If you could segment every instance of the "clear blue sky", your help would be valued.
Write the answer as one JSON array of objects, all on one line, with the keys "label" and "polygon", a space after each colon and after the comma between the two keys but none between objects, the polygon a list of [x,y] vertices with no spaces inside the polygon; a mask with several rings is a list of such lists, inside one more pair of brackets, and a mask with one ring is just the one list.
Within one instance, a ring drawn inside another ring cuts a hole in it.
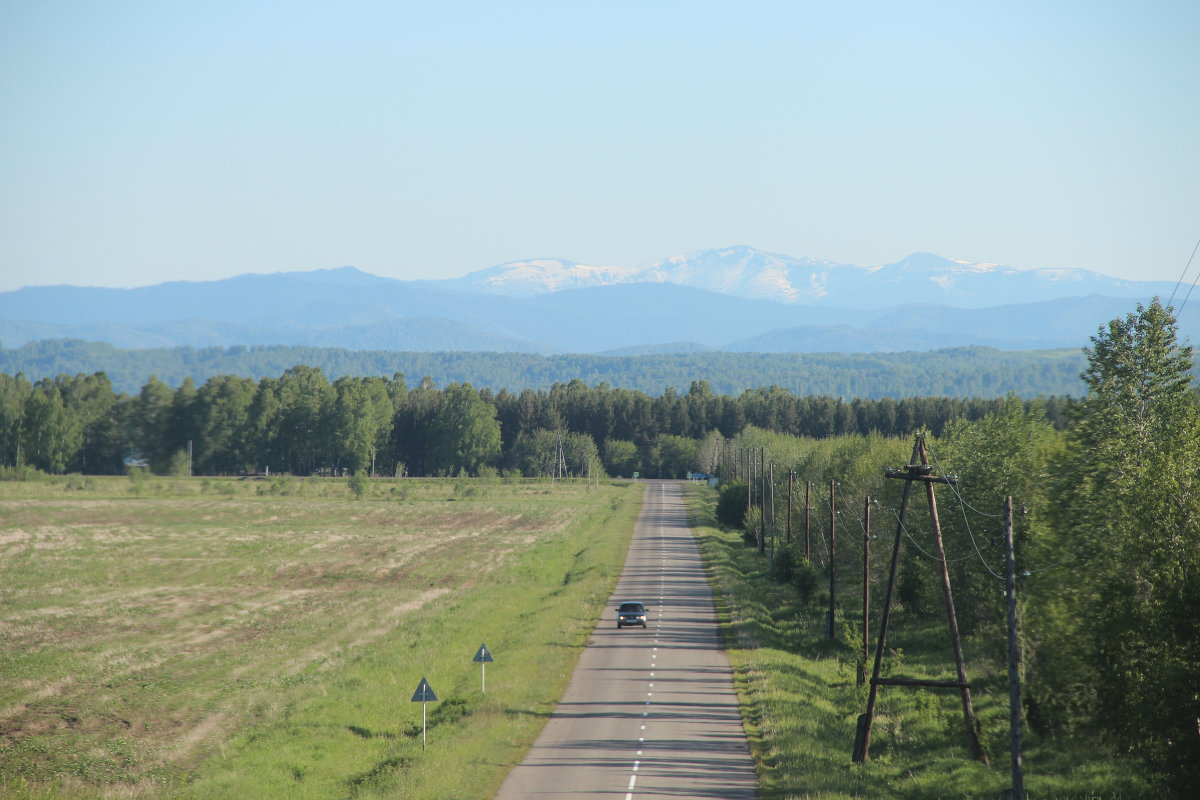
[{"label": "clear blue sky", "polygon": [[451,277],[516,258],[561,257],[592,264],[638,264],[697,249],[735,244],[862,265],[886,264],[917,250],[1026,268],[1076,266],[1128,278],[1177,279],[1200,234],[1200,2],[617,2],[264,2],[208,0],[0,0],[0,290],[55,283],[119,286],[348,265],[397,278]]}]

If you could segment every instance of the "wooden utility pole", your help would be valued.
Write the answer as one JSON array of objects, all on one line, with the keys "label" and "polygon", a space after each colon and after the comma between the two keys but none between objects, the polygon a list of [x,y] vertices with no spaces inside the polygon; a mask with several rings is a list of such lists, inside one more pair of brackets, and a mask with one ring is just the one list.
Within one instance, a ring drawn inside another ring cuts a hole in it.
[{"label": "wooden utility pole", "polygon": [[[925,482],[935,543],[935,552],[938,560],[943,593],[958,679],[962,685],[960,691],[967,729],[967,735],[974,758],[987,764],[988,759],[979,739],[975,724],[975,716],[965,667],[965,663],[953,599],[949,573],[937,509],[933,482]],[[920,455],[922,464],[928,466],[923,436],[920,440]]]},{"label": "wooden utility pole", "polygon": [[1009,495],[1005,499],[1003,515],[1006,565],[1006,583],[1010,708],[1011,770],[1012,787],[1007,793],[1007,800],[1025,800],[1021,746],[1021,701],[1019,667],[1020,661],[1013,538],[1012,499]]},{"label": "wooden utility pole", "polygon": [[765,447],[760,448],[759,468],[760,492],[760,513],[759,518],[760,522],[758,536],[758,550],[760,554],[765,554],[766,550],[766,520],[767,514],[766,509],[767,497],[765,451]]},{"label": "wooden utility pole", "polygon": [[[889,469],[885,476],[905,480],[883,608],[866,712],[859,717],[855,743],[852,759],[857,764],[869,760],[870,736],[879,685],[917,686],[958,689],[961,694],[967,735],[970,749],[974,758],[986,764],[988,760],[979,740],[953,604],[948,571],[934,497],[933,483],[951,484],[957,482],[955,478],[933,476],[928,461],[923,435],[918,433],[909,465],[903,470]],[[890,608],[896,576],[900,545],[913,482],[926,484],[937,554],[941,567],[943,590],[957,672],[957,681],[946,681],[900,678],[881,678],[880,673],[890,615]]]},{"label": "wooden utility pole", "polygon": [[792,525],[793,482],[795,471],[789,469],[788,474],[787,507],[786,541],[790,544],[793,538]]},{"label": "wooden utility pole", "polygon": [[862,685],[866,679],[866,666],[869,655],[869,610],[870,600],[869,577],[870,527],[870,497],[866,496],[864,500],[863,571],[863,604],[862,658],[857,673],[857,685]]},{"label": "wooden utility pole", "polygon": [[804,536],[804,552],[805,558],[811,562],[810,505],[811,485],[811,481],[806,480],[805,493],[805,513]]},{"label": "wooden utility pole", "polygon": [[826,631],[827,637],[832,640],[835,636],[836,584],[835,558],[836,554],[836,514],[835,481],[831,480],[829,488],[830,521],[829,556],[829,604]]},{"label": "wooden utility pole", "polygon": [[769,500],[769,504],[770,524],[773,532],[776,526],[775,499],[774,463],[771,463],[768,470],[767,481]]},{"label": "wooden utility pole", "polygon": [[750,510],[753,508],[753,493],[754,479],[751,470],[752,449],[747,448],[743,450],[746,468],[745,472],[747,488],[747,518]]},{"label": "wooden utility pole", "polygon": [[769,469],[768,481],[769,493],[770,534],[771,542],[769,558],[770,564],[773,566],[774,561],[777,530],[775,511],[775,495],[774,464],[772,463]]}]

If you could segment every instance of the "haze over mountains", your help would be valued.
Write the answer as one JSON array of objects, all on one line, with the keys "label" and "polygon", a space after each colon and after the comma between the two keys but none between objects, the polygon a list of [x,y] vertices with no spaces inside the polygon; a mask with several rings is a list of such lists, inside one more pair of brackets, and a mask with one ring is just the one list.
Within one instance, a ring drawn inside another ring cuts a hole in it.
[{"label": "haze over mountains", "polygon": [[[1166,299],[1175,287],[1171,283],[1120,280],[1081,269],[1020,270],[1008,266],[952,260],[921,252],[876,268],[774,254],[742,246],[700,251],[637,267],[583,265],[555,258],[506,263],[450,280],[403,281],[370,275],[351,267],[266,275],[252,274],[211,282],[174,282],[139,288],[29,287],[0,294],[0,343],[10,348],[32,340],[72,338],[106,342],[125,348],[286,344],[375,350],[641,354],[722,350],[738,352],[892,352],[981,345],[1008,350],[1084,346],[1100,325],[1158,294]],[[1185,338],[1200,330],[1200,310],[1187,307],[1179,323]]]}]

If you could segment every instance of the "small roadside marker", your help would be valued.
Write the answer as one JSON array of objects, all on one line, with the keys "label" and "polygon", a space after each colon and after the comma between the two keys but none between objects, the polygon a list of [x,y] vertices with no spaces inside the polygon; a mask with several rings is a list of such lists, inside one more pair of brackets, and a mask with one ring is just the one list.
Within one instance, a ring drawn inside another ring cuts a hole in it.
[{"label": "small roadside marker", "polygon": [[486,663],[494,662],[493,656],[486,646],[486,644],[482,644],[472,661],[481,664],[481,691],[486,693]]},{"label": "small roadside marker", "polygon": [[422,747],[425,748],[426,742],[426,702],[436,702],[438,699],[427,680],[424,676],[411,699],[411,702],[422,702]]}]

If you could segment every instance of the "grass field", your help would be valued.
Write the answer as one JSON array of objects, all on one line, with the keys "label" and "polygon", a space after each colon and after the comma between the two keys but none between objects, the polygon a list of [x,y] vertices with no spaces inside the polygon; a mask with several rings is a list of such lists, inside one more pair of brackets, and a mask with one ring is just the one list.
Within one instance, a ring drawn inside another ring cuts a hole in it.
[{"label": "grass field", "polygon": [[[766,579],[764,559],[739,534],[714,528],[715,491],[692,487],[686,495],[693,527],[710,571],[761,786],[760,797],[778,800],[789,798],[904,798],[936,800],[955,798],[998,798],[1010,785],[1007,662],[974,653],[969,640],[965,646],[973,700],[991,762],[990,768],[969,758],[958,692],[886,686],[880,689],[869,763],[851,764],[857,717],[865,710],[867,688],[858,686],[856,650],[850,645],[861,637],[861,604],[853,595],[862,589],[850,586],[839,600],[847,611],[838,640],[824,638],[828,593],[806,605],[799,602],[795,589]],[[1156,796],[1132,764],[1118,762],[1086,744],[1039,740],[1027,732],[1024,751],[1025,787],[1030,800],[1131,800]],[[894,615],[885,669],[898,676],[953,680],[954,668],[945,621],[922,621],[900,611]]]},{"label": "grass field", "polygon": [[[0,796],[15,798],[489,798],[532,741],[563,691],[576,658],[620,571],[642,496],[635,485],[442,480],[377,480],[358,501],[343,480],[279,478],[267,480],[71,477],[0,485]],[[421,704],[409,701],[421,677],[428,677],[440,701],[429,704],[428,748],[421,747]],[[484,641],[495,655],[482,693],[480,667],[470,660]]]}]

